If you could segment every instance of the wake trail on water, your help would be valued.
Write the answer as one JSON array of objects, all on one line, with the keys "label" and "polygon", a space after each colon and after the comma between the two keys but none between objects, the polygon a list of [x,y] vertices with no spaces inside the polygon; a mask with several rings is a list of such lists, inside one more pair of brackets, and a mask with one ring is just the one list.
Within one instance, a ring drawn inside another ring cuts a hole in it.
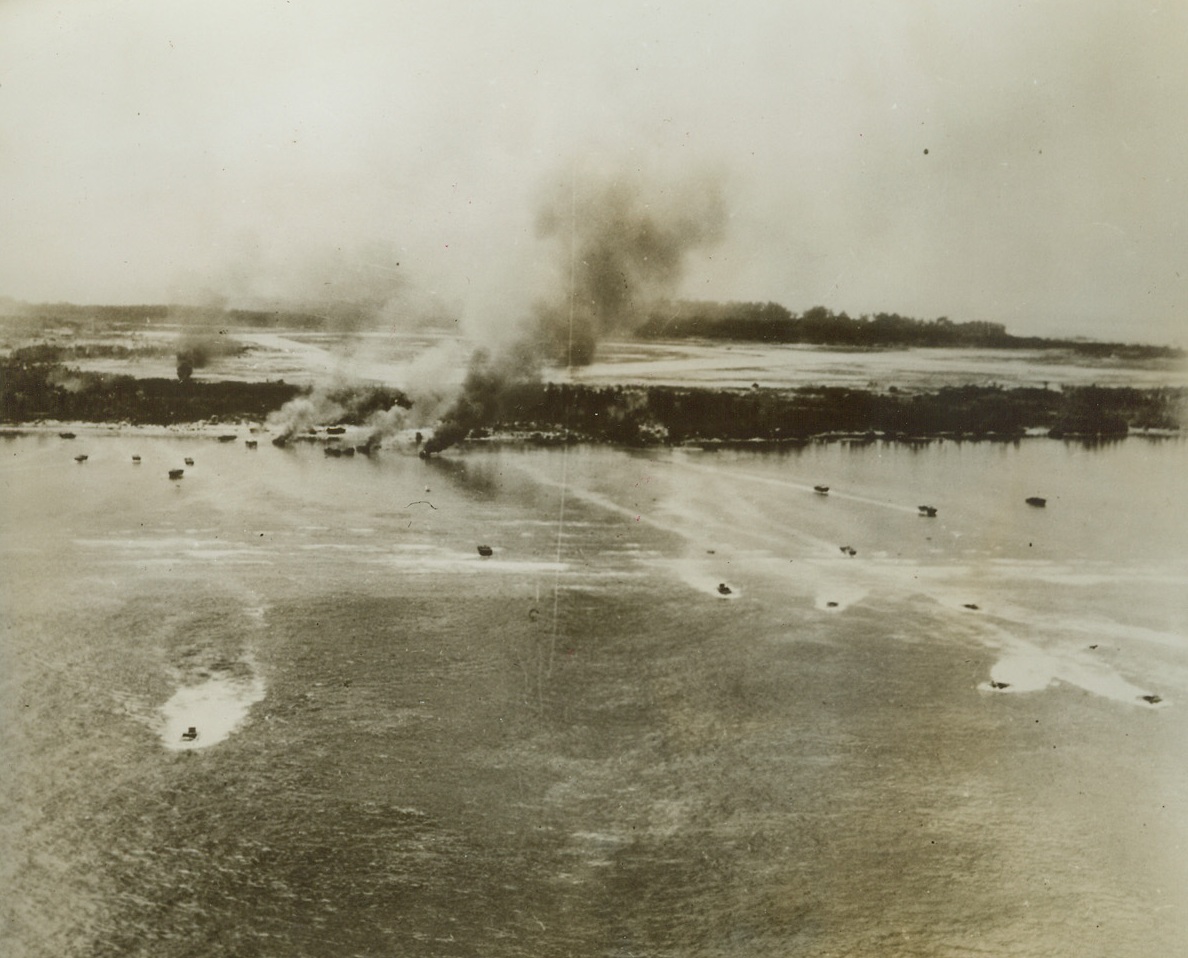
[{"label": "wake trail on water", "polygon": [[[814,485],[778,479],[688,462],[682,458],[673,458],[670,463],[681,468],[719,476],[733,481],[741,479],[747,481],[787,489],[815,493]],[[863,503],[886,509],[913,515],[917,513],[917,506],[910,506],[871,498],[851,493],[839,492],[831,489],[828,494],[830,498]]]},{"label": "wake trail on water", "polygon": [[[688,523],[670,521],[627,507],[602,494],[588,488],[574,485],[567,479],[555,479],[521,462],[516,462],[516,466],[534,481],[541,485],[564,490],[567,495],[595,506],[605,511],[620,515],[634,521],[693,542],[707,540],[707,529],[715,528],[738,534],[737,526],[705,513],[687,513]],[[794,528],[782,528],[780,535],[750,532],[751,536],[775,544],[790,536],[812,546],[825,550],[833,550],[837,547],[831,542]]]}]

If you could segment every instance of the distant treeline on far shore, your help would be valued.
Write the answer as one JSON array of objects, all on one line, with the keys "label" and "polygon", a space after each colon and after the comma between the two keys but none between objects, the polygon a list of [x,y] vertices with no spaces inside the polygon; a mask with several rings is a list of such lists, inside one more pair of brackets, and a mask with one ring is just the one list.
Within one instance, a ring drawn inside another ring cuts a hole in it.
[{"label": "distant treeline on far shore", "polygon": [[844,312],[836,314],[819,305],[797,315],[777,303],[719,303],[700,301],[676,301],[657,304],[636,334],[643,339],[697,338],[768,343],[826,345],[859,348],[900,347],[951,347],[1011,349],[1065,349],[1086,356],[1132,359],[1179,358],[1184,351],[1173,347],[1099,342],[1077,339],[1054,339],[1010,335],[1002,324],[986,322],[954,322],[944,317],[928,321],[887,313],[852,318]]},{"label": "distant treeline on far shore", "polygon": [[[1086,357],[1138,360],[1184,357],[1184,351],[1176,347],[1011,335],[1002,324],[987,322],[955,322],[945,317],[927,321],[886,312],[854,318],[818,305],[798,315],[776,303],[665,301],[651,305],[634,334],[639,339],[702,339],[865,348],[932,347],[1067,350]],[[203,326],[345,332],[377,325],[378,304],[348,303],[321,304],[315,308],[230,309],[181,305],[123,305],[27,304],[0,297],[0,319],[30,336],[49,326],[82,328],[91,324],[135,330],[156,323],[199,328]],[[454,321],[439,316],[418,318],[419,325],[454,328]],[[390,318],[378,324],[390,326]]]}]

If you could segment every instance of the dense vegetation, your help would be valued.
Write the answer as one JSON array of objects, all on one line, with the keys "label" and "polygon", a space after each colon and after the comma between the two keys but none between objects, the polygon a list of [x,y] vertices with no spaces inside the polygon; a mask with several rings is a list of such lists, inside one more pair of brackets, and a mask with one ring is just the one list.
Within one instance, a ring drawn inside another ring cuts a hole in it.
[{"label": "dense vegetation", "polygon": [[839,387],[811,387],[792,390],[713,390],[667,387],[564,387],[549,384],[513,386],[496,400],[489,426],[471,431],[474,436],[505,432],[556,436],[560,432],[583,439],[631,444],[712,440],[796,440],[829,433],[874,434],[900,439],[944,435],[1010,439],[1036,427],[1055,435],[1122,436],[1131,428],[1178,429],[1188,390],[1068,387],[1061,391],[1032,388],[1005,389],[997,386],[949,387],[925,394],[882,393]]},{"label": "dense vegetation", "polygon": [[58,365],[21,364],[9,362],[0,366],[0,420],[7,422],[31,422],[45,419],[87,422],[126,422],[136,424],[168,424],[213,419],[262,419],[301,392],[299,387],[280,382],[251,383],[237,382],[181,382],[176,379],[148,378],[80,372]]},{"label": "dense vegetation", "polygon": [[699,338],[788,344],[794,343],[864,348],[889,347],[967,347],[1013,349],[1065,349],[1084,356],[1136,359],[1182,357],[1182,350],[1165,347],[1013,336],[1001,324],[984,322],[953,322],[943,317],[929,322],[888,313],[852,318],[845,313],[836,314],[820,305],[798,315],[775,303],[671,302],[656,306],[636,334],[642,338],[655,339],[695,337]]},{"label": "dense vegetation", "polygon": [[13,349],[9,356],[9,363],[32,364],[49,364],[81,359],[103,359],[132,360],[144,358],[156,358],[175,355],[176,349],[165,345],[149,345],[127,346],[115,343],[71,343],[67,345],[55,343],[37,343]]},{"label": "dense vegetation", "polygon": [[[794,440],[827,433],[875,433],[896,437],[951,435],[1009,438],[1039,426],[1057,435],[1125,435],[1130,428],[1179,428],[1188,390],[1070,387],[1059,390],[989,386],[950,387],[926,394],[885,393],[838,387],[809,387],[797,389],[712,390],[668,387],[580,387],[535,383],[502,384],[484,399],[482,416],[466,431],[471,437],[505,433],[569,436],[596,442],[636,443],[714,440]],[[17,358],[0,363],[0,420],[11,423],[44,420],[170,424],[217,418],[260,420],[306,390],[283,382],[203,382],[78,372],[63,365]],[[400,390],[371,386],[328,396],[345,410],[341,423],[362,423],[371,412],[409,403]]]}]

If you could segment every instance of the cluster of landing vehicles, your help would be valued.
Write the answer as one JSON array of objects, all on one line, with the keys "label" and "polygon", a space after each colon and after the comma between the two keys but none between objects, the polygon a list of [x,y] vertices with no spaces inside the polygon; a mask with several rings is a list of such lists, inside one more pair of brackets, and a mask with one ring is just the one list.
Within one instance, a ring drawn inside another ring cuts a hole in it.
[{"label": "cluster of landing vehicles", "polygon": [[[168,478],[172,480],[178,480],[184,477],[184,467],[168,469]],[[217,437],[219,442],[229,442],[236,441],[239,437],[234,434],[224,434]],[[257,449],[258,441],[254,439],[246,439],[245,446],[249,449]],[[74,460],[80,464],[86,462],[90,456],[84,454],[74,455]],[[141,465],[142,457],[138,454],[133,454],[130,459],[134,465]],[[65,439],[74,439],[76,435],[72,432],[60,432],[59,437]],[[186,468],[194,465],[194,459],[186,456],[183,461]]]}]

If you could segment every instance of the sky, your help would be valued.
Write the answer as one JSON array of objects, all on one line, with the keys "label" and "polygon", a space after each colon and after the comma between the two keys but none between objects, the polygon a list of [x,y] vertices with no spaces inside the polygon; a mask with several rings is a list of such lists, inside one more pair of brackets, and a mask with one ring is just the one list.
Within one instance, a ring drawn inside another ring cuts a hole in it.
[{"label": "sky", "polygon": [[832,0],[632,2],[328,0],[0,0],[0,295],[29,301],[250,303],[364,298],[391,304],[390,320],[441,307],[475,327],[515,322],[542,288],[565,279],[555,237],[540,233],[540,204],[589,177],[632,175],[647,203],[668,204],[701,188],[720,192],[726,217],[720,238],[688,252],[675,293],[685,298],[777,302],[798,313],[817,304],[855,316],[880,312],[1004,323],[1014,333],[1188,344],[1188,4],[1098,0]]}]

